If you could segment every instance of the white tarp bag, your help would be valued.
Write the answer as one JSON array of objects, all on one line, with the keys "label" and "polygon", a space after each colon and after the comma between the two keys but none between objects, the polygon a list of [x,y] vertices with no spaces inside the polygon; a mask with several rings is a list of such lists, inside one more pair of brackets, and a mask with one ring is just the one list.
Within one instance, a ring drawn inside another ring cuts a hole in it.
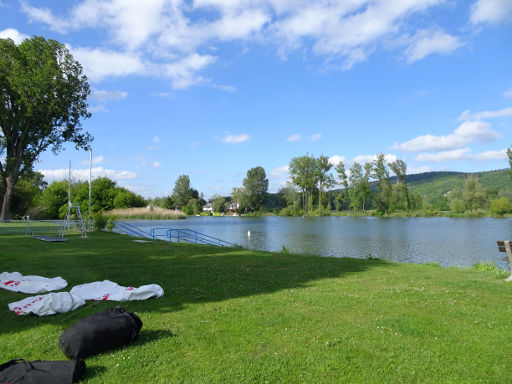
[{"label": "white tarp bag", "polygon": [[158,298],[164,296],[164,290],[159,285],[155,284],[144,285],[137,288],[131,286],[127,287],[121,286],[109,280],[105,280],[100,282],[95,282],[78,285],[71,289],[70,293],[74,295],[79,296],[86,300],[94,300],[99,301],[103,300],[118,301],[145,300],[151,298]]},{"label": "white tarp bag", "polygon": [[32,276],[34,275],[24,276],[18,272],[2,272],[0,275],[0,287],[12,291],[33,294],[43,293],[55,290],[59,290],[67,286],[67,281],[59,277],[51,278],[47,278],[39,276]]},{"label": "white tarp bag", "polygon": [[145,300],[153,297],[158,298],[164,296],[164,291],[159,285],[155,284],[144,285],[137,288],[133,287],[124,287],[110,281],[106,280],[101,282],[96,282],[79,285],[72,288],[70,292],[65,292],[51,293],[44,295],[30,297],[17,302],[8,304],[9,310],[13,311],[16,315],[26,315],[31,313],[40,316],[51,315],[71,311],[85,304],[85,300],[107,301],[120,301]]},{"label": "white tarp bag", "polygon": [[13,311],[16,315],[23,315],[34,314],[40,316],[53,315],[53,314],[69,312],[84,305],[85,301],[82,297],[74,295],[68,292],[60,292],[56,293],[51,293],[43,295],[29,297],[17,302],[8,304],[9,310]]}]

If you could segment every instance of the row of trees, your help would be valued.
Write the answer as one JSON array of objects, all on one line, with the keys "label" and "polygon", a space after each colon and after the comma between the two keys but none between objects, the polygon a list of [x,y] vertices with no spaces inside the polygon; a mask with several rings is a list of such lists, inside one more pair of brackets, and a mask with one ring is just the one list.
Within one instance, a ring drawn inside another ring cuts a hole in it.
[{"label": "row of trees", "polygon": [[[506,193],[491,189],[485,190],[476,177],[468,176],[461,188],[455,188],[442,195],[431,198],[424,198],[417,193],[411,192],[407,180],[407,164],[401,159],[388,162],[383,154],[376,154],[374,161],[363,163],[354,162],[347,171],[343,160],[335,165],[329,162],[328,156],[315,157],[309,154],[291,159],[289,166],[291,182],[274,194],[268,194],[268,180],[264,169],[259,166],[249,170],[241,187],[234,188],[230,197],[215,195],[210,199],[214,212],[224,212],[231,201],[237,207],[236,212],[241,213],[271,211],[285,215],[327,215],[334,209],[338,211],[350,211],[356,213],[371,210],[379,214],[387,214],[422,210],[426,212],[449,211],[458,213],[482,211],[490,211],[495,214],[502,214],[510,211],[509,200]],[[167,198],[167,206],[181,209],[189,214],[201,212],[201,207],[207,202],[190,185],[189,176],[183,175],[177,179],[172,196]],[[509,152],[512,166],[512,151]]]},{"label": "row of trees", "polygon": [[[374,209],[383,214],[401,210],[407,211],[415,208],[416,200],[410,194],[406,179],[407,167],[404,161],[400,160],[388,163],[383,154],[378,154],[374,161],[363,164],[354,161],[348,173],[342,160],[335,166],[329,162],[328,156],[321,156],[317,158],[311,155],[307,155],[293,158],[289,165],[290,175],[292,184],[280,191],[290,207],[298,208],[297,201],[292,195],[296,187],[301,195],[301,202],[300,209],[308,213],[318,210],[320,212],[332,209],[332,193],[327,195],[326,190],[337,186],[340,190],[334,197],[336,209],[340,210],[345,209],[357,211],[361,210]],[[391,183],[390,170],[395,176],[395,182]],[[335,175],[330,172],[334,167]]]},{"label": "row of trees", "polygon": [[[17,182],[12,199],[14,208],[12,212],[13,217],[20,218],[27,215],[34,219],[53,219],[64,218],[68,204],[68,181],[56,181],[49,184],[45,182],[42,174],[35,172],[26,177],[22,178]],[[118,185],[107,177],[100,177],[91,182],[91,213],[134,207],[144,207],[147,203],[144,198]],[[83,217],[87,217],[89,201],[89,186],[88,182],[79,181],[71,184],[71,202],[79,204]]]},{"label": "row of trees", "polygon": [[150,204],[162,207],[162,208],[180,210],[189,215],[202,213],[202,207],[207,203],[202,193],[201,194],[195,189],[191,187],[191,183],[188,175],[180,175],[176,181],[171,195],[164,197],[150,200]]}]

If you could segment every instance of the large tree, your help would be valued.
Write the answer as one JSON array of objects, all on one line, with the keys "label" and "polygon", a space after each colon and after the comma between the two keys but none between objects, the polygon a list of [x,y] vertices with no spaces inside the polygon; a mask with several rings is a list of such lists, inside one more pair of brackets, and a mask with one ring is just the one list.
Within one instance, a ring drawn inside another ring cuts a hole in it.
[{"label": "large tree", "polygon": [[306,155],[304,156],[296,157],[291,160],[289,167],[290,176],[292,183],[296,185],[301,189],[303,198],[303,209],[308,211],[312,210],[313,193],[317,184],[317,173],[316,169],[317,165],[317,161],[314,156]]},{"label": "large tree", "polygon": [[67,142],[73,142],[77,149],[88,149],[92,138],[88,133],[82,133],[81,120],[90,117],[87,108],[87,97],[90,91],[87,79],[83,74],[81,65],[74,59],[67,48],[59,42],[36,36],[17,45],[10,39],[0,39],[0,174],[2,181],[0,189],[0,196],[2,205],[0,219],[10,219],[14,188],[20,176],[32,170],[34,163],[44,150],[51,149],[56,155],[62,149],[62,145]]},{"label": "large tree", "polygon": [[405,206],[407,210],[411,210],[411,204],[407,182],[407,164],[402,160],[398,159],[394,162],[391,162],[389,165],[391,169],[396,176],[397,177],[398,193],[399,206],[403,206],[402,195],[404,196],[405,200]]},{"label": "large tree", "polygon": [[389,176],[389,172],[387,163],[385,159],[385,155],[381,153],[382,154],[377,154],[376,158],[373,162],[373,171],[372,178],[376,179],[378,192],[377,199],[377,210],[382,214],[389,212],[391,196],[392,189]]},{"label": "large tree", "polygon": [[190,179],[188,175],[180,175],[176,181],[175,184],[172,195],[172,199],[176,208],[180,209],[188,203],[190,199],[194,197],[192,194],[192,189],[190,185]]},{"label": "large tree", "polygon": [[265,170],[260,166],[247,170],[247,177],[243,181],[243,187],[246,195],[247,203],[248,208],[253,211],[257,211],[264,205],[268,188],[268,180],[266,176]]},{"label": "large tree", "polygon": [[317,173],[316,177],[318,184],[319,196],[318,203],[319,209],[323,204],[323,194],[324,188],[327,189],[331,188],[335,183],[334,177],[329,173],[333,165],[329,161],[329,157],[322,155],[316,160],[316,173]]}]

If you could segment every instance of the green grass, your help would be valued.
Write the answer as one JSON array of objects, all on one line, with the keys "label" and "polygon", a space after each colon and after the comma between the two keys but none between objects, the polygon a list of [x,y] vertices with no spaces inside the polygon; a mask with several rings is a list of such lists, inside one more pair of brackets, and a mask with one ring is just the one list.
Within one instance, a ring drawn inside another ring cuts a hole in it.
[{"label": "green grass", "polygon": [[[87,383],[490,383],[509,382],[512,356],[508,351],[512,343],[512,284],[503,282],[494,272],[471,269],[444,268],[434,265],[397,264],[375,259],[341,259],[161,242],[135,243],[125,236],[109,233],[93,233],[87,240],[72,236],[67,243],[46,243],[21,236],[0,236],[0,263],[2,271],[64,277],[71,287],[76,284],[106,279],[125,285],[159,284],[166,290],[163,298],[122,304],[127,310],[137,313],[144,323],[139,339],[131,346],[87,359]],[[17,317],[7,309],[7,303],[25,298],[23,294],[0,290],[0,363],[13,358],[53,360],[65,359],[58,346],[58,337],[64,329],[83,317],[118,304],[113,302],[102,302],[82,307],[71,313],[45,317]]]}]

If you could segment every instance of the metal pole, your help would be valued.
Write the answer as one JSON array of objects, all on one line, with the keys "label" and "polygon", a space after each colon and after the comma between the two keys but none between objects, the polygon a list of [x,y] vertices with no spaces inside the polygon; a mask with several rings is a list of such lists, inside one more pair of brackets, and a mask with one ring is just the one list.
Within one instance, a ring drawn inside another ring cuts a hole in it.
[{"label": "metal pole", "polygon": [[71,161],[69,161],[69,169],[68,186],[68,206],[72,205],[71,204],[70,192],[71,184]]},{"label": "metal pole", "polygon": [[90,151],[90,156],[89,183],[89,197],[88,216],[88,229],[91,230],[91,188],[92,168],[92,148]]}]

